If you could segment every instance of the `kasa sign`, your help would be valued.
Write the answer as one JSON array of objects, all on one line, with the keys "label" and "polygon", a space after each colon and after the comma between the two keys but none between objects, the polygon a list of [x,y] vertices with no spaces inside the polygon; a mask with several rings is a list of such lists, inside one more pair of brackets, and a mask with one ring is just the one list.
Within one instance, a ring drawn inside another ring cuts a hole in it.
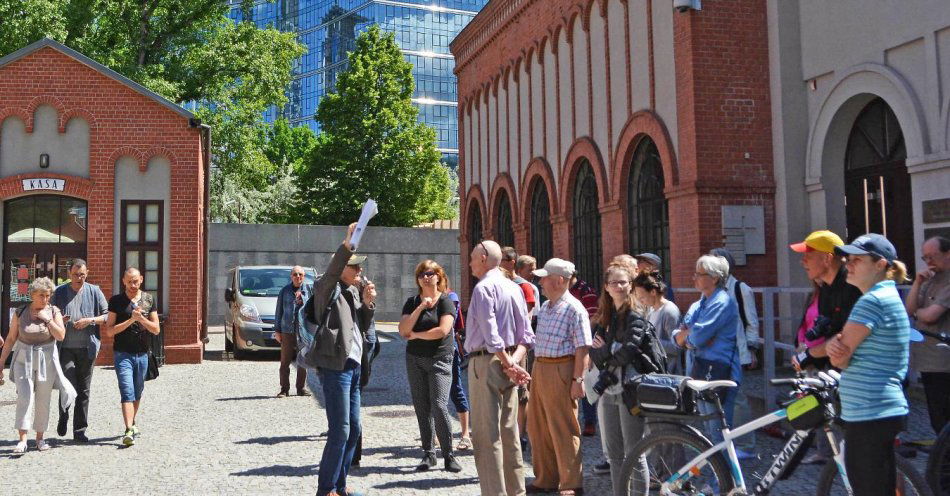
[{"label": "kasa sign", "polygon": [[65,179],[36,178],[31,179],[23,179],[22,182],[24,191],[44,190],[63,191],[65,186]]}]

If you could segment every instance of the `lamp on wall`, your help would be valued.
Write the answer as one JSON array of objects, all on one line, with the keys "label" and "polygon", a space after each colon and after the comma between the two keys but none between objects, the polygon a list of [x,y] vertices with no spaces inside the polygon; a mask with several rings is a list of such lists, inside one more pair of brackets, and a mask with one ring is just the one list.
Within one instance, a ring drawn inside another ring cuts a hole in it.
[{"label": "lamp on wall", "polygon": [[44,169],[49,167],[49,155],[45,153],[40,155],[39,166]]}]

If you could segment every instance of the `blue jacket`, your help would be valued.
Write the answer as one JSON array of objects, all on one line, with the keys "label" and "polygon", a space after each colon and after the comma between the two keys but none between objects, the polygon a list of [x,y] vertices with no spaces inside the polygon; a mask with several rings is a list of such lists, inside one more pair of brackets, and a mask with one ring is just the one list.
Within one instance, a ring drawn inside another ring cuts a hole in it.
[{"label": "blue jacket", "polygon": [[729,295],[727,291],[718,287],[713,294],[708,298],[704,296],[698,301],[692,304],[683,320],[690,332],[687,341],[693,350],[693,357],[710,361],[729,364],[732,371],[732,379],[738,381],[741,377],[741,369],[740,358],[737,345],[737,330],[739,326],[738,304]]},{"label": "blue jacket", "polygon": [[[292,283],[288,283],[279,293],[275,313],[275,318],[274,331],[284,333],[292,333],[296,331],[297,325],[296,320],[298,311],[303,304],[297,305],[295,294],[298,288],[294,287]],[[312,291],[312,284],[306,282],[301,285],[300,289],[302,294],[301,302],[306,302],[309,298]]]}]

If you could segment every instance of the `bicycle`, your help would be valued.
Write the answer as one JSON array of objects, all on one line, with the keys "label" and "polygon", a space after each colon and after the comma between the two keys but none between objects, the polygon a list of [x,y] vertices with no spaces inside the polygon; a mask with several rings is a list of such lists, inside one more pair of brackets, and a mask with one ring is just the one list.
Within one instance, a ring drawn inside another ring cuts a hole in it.
[{"label": "bicycle", "polygon": [[[736,382],[725,380],[708,381],[685,379],[685,385],[696,397],[713,403],[715,411],[709,414],[675,413],[641,410],[640,414],[648,420],[649,433],[636,444],[633,454],[623,464],[623,480],[629,480],[630,494],[640,495],[644,494],[710,496],[715,494],[730,495],[764,495],[769,493],[777,481],[791,475],[798,466],[801,457],[795,457],[810,434],[820,428],[828,438],[834,454],[833,460],[824,467],[818,481],[817,495],[853,494],[846,478],[837,476],[845,473],[843,440],[839,443],[831,427],[834,419],[833,396],[837,388],[840,375],[832,371],[819,373],[817,378],[804,377],[800,374],[793,378],[771,379],[773,385],[793,385],[792,399],[781,404],[782,408],[734,429],[728,427],[719,397],[713,390],[723,387],[737,387]],[[739,464],[733,440],[759,428],[788,419],[796,430],[752,490],[748,489]],[[932,494],[922,476],[900,457],[896,457],[898,488],[897,494],[928,496]],[[715,445],[696,428],[682,421],[719,419],[723,441]],[[669,465],[670,458],[690,461],[683,463],[674,460],[674,466]]]},{"label": "bicycle", "polygon": [[[927,477],[929,485],[936,496],[950,496],[950,424],[947,424],[941,431],[930,452],[927,469]],[[945,332],[935,332],[919,330],[921,334],[937,339],[939,347],[950,348],[950,335]]]}]

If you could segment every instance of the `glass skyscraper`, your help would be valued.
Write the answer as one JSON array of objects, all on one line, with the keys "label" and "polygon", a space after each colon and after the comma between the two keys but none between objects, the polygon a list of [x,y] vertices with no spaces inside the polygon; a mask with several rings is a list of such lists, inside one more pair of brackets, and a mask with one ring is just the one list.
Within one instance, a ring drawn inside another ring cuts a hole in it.
[{"label": "glass skyscraper", "polygon": [[[273,26],[283,31],[296,32],[299,41],[307,46],[308,52],[295,64],[294,77],[289,92],[289,103],[282,109],[271,109],[266,116],[268,122],[282,116],[295,125],[308,125],[318,131],[314,118],[320,98],[333,90],[339,73],[347,66],[347,52],[354,50],[356,35],[376,23],[382,30],[395,33],[396,40],[406,58],[414,67],[415,89],[412,100],[419,109],[419,119],[435,128],[438,147],[450,164],[457,163],[458,145],[457,92],[454,59],[449,50],[449,43],[489,0],[278,0],[255,2],[251,15],[253,22],[262,27]],[[240,0],[232,0],[231,19],[243,20]]]}]

